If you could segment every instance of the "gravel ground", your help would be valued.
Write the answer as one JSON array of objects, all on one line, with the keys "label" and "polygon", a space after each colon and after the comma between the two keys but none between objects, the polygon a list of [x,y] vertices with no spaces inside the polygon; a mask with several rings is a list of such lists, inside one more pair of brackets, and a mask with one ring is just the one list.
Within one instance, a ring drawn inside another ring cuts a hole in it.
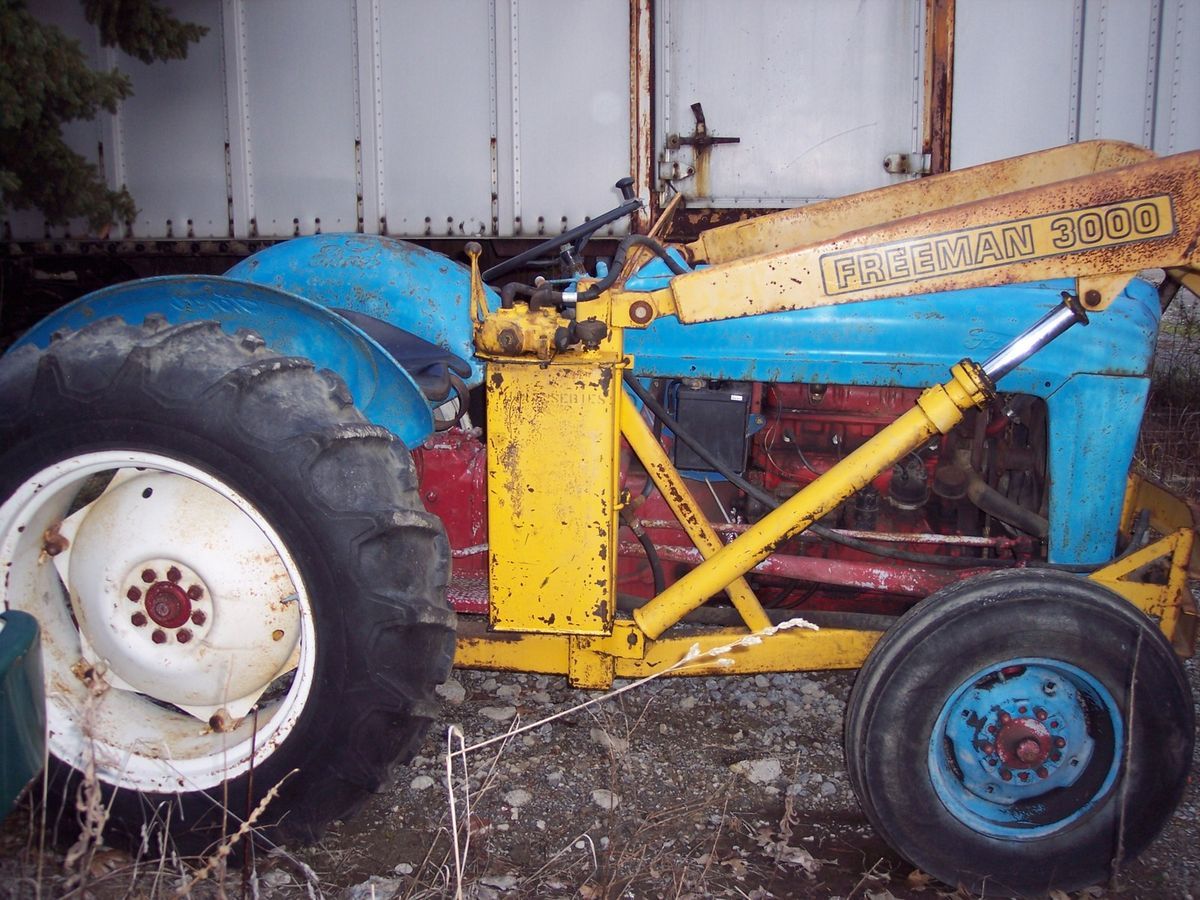
[{"label": "gravel ground", "polygon": [[[462,847],[464,896],[483,900],[508,896],[582,898],[817,897],[898,898],[965,897],[913,870],[876,838],[856,802],[844,771],[841,744],[842,716],[854,673],[816,673],[732,678],[659,679],[468,754],[470,793],[457,792],[455,814],[471,824],[469,845]],[[258,855],[251,880],[235,870],[191,887],[196,896],[319,897],[371,900],[454,896],[455,864],[445,780],[445,732],[431,733],[415,762],[350,822],[336,823],[319,846]],[[445,725],[458,724],[468,745],[565,711],[597,695],[571,690],[560,677],[458,671],[442,689]],[[1194,779],[1165,833],[1112,884],[1074,897],[1184,898],[1200,895],[1200,788]],[[182,880],[170,865],[157,868],[108,850],[100,856],[87,897],[172,897]],[[18,811],[0,834],[0,896],[35,897],[36,854],[30,852],[29,819]],[[65,893],[60,856],[48,851],[42,858],[41,897]],[[1187,664],[1195,695],[1200,697],[1200,665]]]},{"label": "gravel ground", "polygon": [[[523,896],[640,897],[926,897],[953,893],[905,864],[875,836],[858,806],[845,774],[841,746],[842,716],[854,673],[818,673],[729,678],[662,679],[469,754],[471,837],[464,879],[475,897]],[[346,897],[381,897],[447,893],[454,860],[449,839],[443,738],[433,736],[396,788],[382,795],[357,819],[335,829],[320,850],[301,854],[326,886],[347,887]],[[459,724],[469,744],[506,731],[517,716],[525,724],[570,708],[586,698],[559,679],[526,675],[461,672],[445,687],[446,719]],[[1113,885],[1078,895],[1183,898],[1200,894],[1200,789],[1194,779],[1165,833]],[[1187,663],[1194,694],[1200,697],[1200,666]],[[456,802],[458,817],[466,815],[464,796]]]}]

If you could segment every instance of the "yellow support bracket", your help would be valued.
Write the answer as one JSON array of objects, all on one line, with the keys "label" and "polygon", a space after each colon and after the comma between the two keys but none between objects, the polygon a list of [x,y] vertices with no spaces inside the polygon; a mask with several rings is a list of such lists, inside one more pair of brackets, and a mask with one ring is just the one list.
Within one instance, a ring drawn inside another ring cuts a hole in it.
[{"label": "yellow support bracket", "polygon": [[[815,630],[795,628],[760,637],[749,635],[744,628],[681,628],[662,640],[630,642],[642,634],[630,620],[617,620],[611,637],[599,638],[543,634],[496,634],[486,632],[474,617],[461,619],[455,667],[567,676],[573,686],[597,690],[608,690],[615,678],[639,678],[664,673],[672,677],[793,672],[859,668],[883,633],[879,632],[830,628]],[[673,669],[695,646],[702,655],[694,661]],[[714,648],[739,644],[721,656],[703,656]]]},{"label": "yellow support bracket", "polygon": [[[1194,649],[1197,626],[1197,612],[1194,599],[1188,587],[1188,570],[1196,535],[1191,528],[1180,528],[1172,533],[1103,567],[1089,576],[1093,580],[1110,588],[1159,621],[1160,628],[1181,656],[1192,656]],[[1135,580],[1143,571],[1162,560],[1168,566],[1165,583]]]}]

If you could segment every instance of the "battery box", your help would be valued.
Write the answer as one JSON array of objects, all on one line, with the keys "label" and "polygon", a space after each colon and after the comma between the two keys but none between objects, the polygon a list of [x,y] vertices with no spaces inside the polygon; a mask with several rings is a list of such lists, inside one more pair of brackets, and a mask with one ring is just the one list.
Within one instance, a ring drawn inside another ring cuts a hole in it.
[{"label": "battery box", "polygon": [[[749,444],[747,436],[751,394],[751,384],[740,382],[709,382],[703,387],[692,387],[678,383],[672,406],[676,421],[727,467],[740,474],[745,470]],[[675,440],[672,456],[675,467],[681,470],[716,471],[679,440]]]}]

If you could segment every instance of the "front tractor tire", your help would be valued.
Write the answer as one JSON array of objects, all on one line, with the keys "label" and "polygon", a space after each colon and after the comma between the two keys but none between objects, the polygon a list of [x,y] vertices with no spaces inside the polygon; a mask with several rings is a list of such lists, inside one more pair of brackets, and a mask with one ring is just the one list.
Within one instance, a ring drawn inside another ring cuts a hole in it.
[{"label": "front tractor tire", "polygon": [[137,841],[146,822],[167,823],[177,850],[198,853],[232,830],[277,786],[278,794],[258,820],[278,839],[313,841],[331,819],[348,816],[388,779],[391,766],[412,756],[437,709],[433,689],[451,669],[455,619],[444,598],[450,552],[440,523],[419,503],[409,451],[389,432],[363,420],[340,379],[302,359],[277,355],[252,333],[227,334],[211,321],[170,326],[157,316],[138,326],[111,318],[54,338],[46,350],[23,346],[0,360],[0,561],[5,569],[4,606],[33,613],[42,625],[52,789],[72,810],[79,773],[93,769],[111,807],[110,827]]},{"label": "front tractor tire", "polygon": [[847,709],[845,743],[848,775],[861,804],[877,832],[914,865],[953,886],[986,896],[1044,896],[1053,889],[1073,890],[1105,882],[1149,844],[1170,818],[1185,789],[1193,747],[1193,703],[1185,671],[1155,623],[1129,602],[1094,581],[1053,570],[1018,570],[993,573],[953,584],[914,607],[883,636],[859,673]]}]

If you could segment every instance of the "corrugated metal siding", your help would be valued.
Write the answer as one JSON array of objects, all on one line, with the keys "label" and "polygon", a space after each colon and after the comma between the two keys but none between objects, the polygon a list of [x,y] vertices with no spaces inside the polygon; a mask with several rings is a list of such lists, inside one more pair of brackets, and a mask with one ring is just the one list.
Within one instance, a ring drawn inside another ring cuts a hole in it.
[{"label": "corrugated metal siding", "polygon": [[[212,30],[184,61],[147,66],[99,45],[76,0],[31,0],[33,11],[78,38],[95,66],[118,66],[132,77],[136,93],[117,114],[67,126],[68,143],[103,170],[111,185],[127,184],[141,210],[128,235],[136,239],[258,237],[359,230],[414,237],[532,237],[561,231],[615,205],[614,180],[650,163],[647,136],[637,151],[630,108],[655,109],[653,156],[692,165],[693,149],[666,150],[667,135],[693,132],[692,102],[702,102],[712,134],[740,137],[740,143],[713,147],[705,185],[693,175],[670,183],[698,206],[787,206],[882,185],[903,178],[883,171],[883,156],[922,149],[924,0],[642,0],[654,21],[653,96],[630,97],[630,25],[638,0],[174,0],[177,13]],[[951,160],[953,168],[1095,136],[1132,140],[1167,154],[1200,147],[1200,67],[1188,64],[1184,51],[1200,45],[1200,0],[957,0]],[[37,213],[4,217],[13,239],[40,239],[48,232]],[[79,222],[51,234],[87,236]],[[665,187],[654,172],[644,188]]]},{"label": "corrugated metal siding", "polygon": [[1002,4],[984,0],[957,0],[952,159],[955,169],[1072,141],[1101,137],[1135,142],[1167,155],[1200,147],[1200,69],[1185,62],[1183,48],[1200,44],[1200,3],[1195,0],[1009,0]]}]

